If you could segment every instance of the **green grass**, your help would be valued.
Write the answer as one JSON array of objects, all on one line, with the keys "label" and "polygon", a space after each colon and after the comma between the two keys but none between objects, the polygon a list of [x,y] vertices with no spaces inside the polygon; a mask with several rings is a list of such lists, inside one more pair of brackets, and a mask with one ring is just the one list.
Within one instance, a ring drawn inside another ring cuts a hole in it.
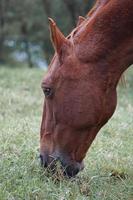
[{"label": "green grass", "polygon": [[133,200],[133,78],[133,69],[129,69],[127,77],[127,88],[118,88],[118,104],[117,109],[113,117],[105,127],[101,130],[89,151],[85,160],[85,169],[73,181],[61,178],[60,182],[56,177],[49,176],[40,166],[38,157],[39,153],[39,131],[43,100],[43,95],[40,87],[40,83],[43,76],[43,71],[35,69],[17,68],[6,68],[2,67],[0,70],[0,200],[89,200]]}]

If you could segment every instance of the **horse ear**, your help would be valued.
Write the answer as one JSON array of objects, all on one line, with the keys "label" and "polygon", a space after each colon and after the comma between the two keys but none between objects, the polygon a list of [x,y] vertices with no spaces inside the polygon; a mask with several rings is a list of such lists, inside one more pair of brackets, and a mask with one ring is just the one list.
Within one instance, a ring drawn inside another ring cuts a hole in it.
[{"label": "horse ear", "polygon": [[51,40],[53,44],[55,51],[59,54],[60,54],[61,48],[63,44],[67,44],[68,42],[68,41],[63,34],[59,29],[53,19],[49,18],[50,31],[51,35]]},{"label": "horse ear", "polygon": [[77,23],[77,27],[81,25],[81,23],[86,19],[84,17],[80,16],[79,17]]}]

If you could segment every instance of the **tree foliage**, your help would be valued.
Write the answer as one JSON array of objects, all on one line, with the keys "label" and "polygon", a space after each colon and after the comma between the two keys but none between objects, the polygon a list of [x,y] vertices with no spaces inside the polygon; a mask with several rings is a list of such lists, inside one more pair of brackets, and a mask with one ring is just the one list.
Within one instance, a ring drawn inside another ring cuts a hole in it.
[{"label": "tree foliage", "polygon": [[[27,55],[27,61],[30,67],[33,67],[31,52],[30,53],[31,44],[38,45],[42,51],[44,56],[48,61],[53,53],[49,37],[48,22],[48,17],[52,17],[56,21],[58,25],[66,36],[72,29],[76,24],[77,19],[79,15],[85,15],[91,7],[95,0],[56,0],[52,1],[46,0],[25,0],[21,1],[15,0],[0,0],[0,62],[6,61],[11,52],[15,51],[18,47],[23,46],[24,50]],[[5,45],[8,41],[14,41],[14,46],[10,49],[8,45]]]}]

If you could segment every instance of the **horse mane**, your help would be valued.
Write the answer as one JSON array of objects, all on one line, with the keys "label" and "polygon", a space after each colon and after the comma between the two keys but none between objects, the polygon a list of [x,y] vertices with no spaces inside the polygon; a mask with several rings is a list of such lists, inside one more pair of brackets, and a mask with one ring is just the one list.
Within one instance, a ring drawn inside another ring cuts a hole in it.
[{"label": "horse mane", "polygon": [[[88,20],[96,15],[99,9],[104,6],[107,5],[108,2],[109,4],[110,0],[96,0],[94,5],[90,11],[89,9],[89,11],[84,18],[84,21],[82,16],[82,19],[81,16],[79,16],[79,22],[81,18],[82,20],[81,19],[81,23],[76,23],[80,26],[84,25],[82,23],[83,22],[86,20]],[[126,78],[125,71],[121,76],[119,82],[119,84],[123,86],[124,87],[126,87]]]}]

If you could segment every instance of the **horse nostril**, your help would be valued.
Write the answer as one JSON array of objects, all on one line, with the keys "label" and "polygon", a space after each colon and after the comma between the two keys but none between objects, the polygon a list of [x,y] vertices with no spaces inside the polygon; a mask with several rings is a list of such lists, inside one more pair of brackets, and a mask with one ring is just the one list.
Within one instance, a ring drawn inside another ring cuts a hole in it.
[{"label": "horse nostril", "polygon": [[39,159],[40,158],[41,165],[43,165],[43,157],[40,153]]},{"label": "horse nostril", "polygon": [[41,166],[45,167],[45,169],[48,165],[47,160],[48,159],[40,154],[40,158]]}]

